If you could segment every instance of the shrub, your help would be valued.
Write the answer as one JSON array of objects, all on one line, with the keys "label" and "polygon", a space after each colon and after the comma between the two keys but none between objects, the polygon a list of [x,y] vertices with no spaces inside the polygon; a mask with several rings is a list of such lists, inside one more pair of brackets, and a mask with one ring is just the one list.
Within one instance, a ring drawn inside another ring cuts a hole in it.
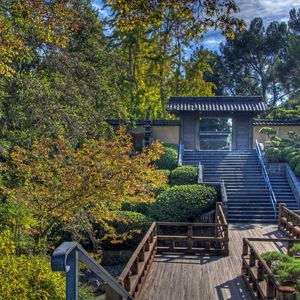
[{"label": "shrub", "polygon": [[292,158],[289,162],[290,167],[293,169],[295,169],[296,166],[299,162],[300,164],[300,153],[297,154],[297,155]]},{"label": "shrub", "polygon": [[298,152],[294,150],[294,151],[289,153],[284,157],[284,161],[287,163],[289,163],[290,160],[294,157],[299,154]]},{"label": "shrub", "polygon": [[208,211],[216,201],[216,192],[214,188],[208,187],[204,185],[200,185],[186,185],[174,186],[159,195],[154,203],[151,204],[150,209],[150,215],[155,219],[159,221],[187,221],[192,222],[197,220],[203,213]]},{"label": "shrub", "polygon": [[131,249],[136,247],[140,241],[145,232],[148,228],[152,220],[141,213],[130,211],[118,211],[116,220],[110,224],[114,229],[114,235],[109,234],[107,238],[104,239],[102,245],[104,249],[115,249],[115,245],[118,244],[118,249]]},{"label": "shrub", "polygon": [[179,148],[178,144],[165,143],[164,145],[163,143],[164,147],[168,148],[172,148],[173,149],[177,152],[178,152],[178,146]]},{"label": "shrub", "polygon": [[0,299],[12,300],[17,299],[38,299],[61,300],[65,299],[65,281],[64,276],[60,273],[52,272],[50,265],[49,257],[43,257],[28,255],[17,255],[15,252],[15,245],[12,239],[12,234],[7,230],[0,233],[0,275]]},{"label": "shrub", "polygon": [[270,148],[266,150],[266,157],[268,161],[268,162],[273,163],[277,163],[282,161],[282,155],[280,149],[276,148]]},{"label": "shrub", "polygon": [[296,176],[300,176],[300,163],[298,163],[295,168],[294,171]]},{"label": "shrub", "polygon": [[165,169],[172,170],[177,167],[177,162],[178,154],[175,150],[171,148],[165,147],[165,151],[162,155],[158,161],[156,161],[156,164],[159,169]]},{"label": "shrub", "polygon": [[292,149],[294,148],[288,147],[286,149],[285,147],[282,151],[282,158],[284,162],[287,162],[287,155],[288,155],[296,150]]},{"label": "shrub", "polygon": [[155,197],[156,197],[161,194],[161,193],[166,191],[166,190],[170,189],[170,186],[168,185],[162,185],[154,189],[154,193]]},{"label": "shrub", "polygon": [[157,172],[155,173],[161,174],[167,177],[167,178],[169,182],[169,177],[171,173],[171,171],[167,169],[158,169],[154,171]]},{"label": "shrub", "polygon": [[175,185],[192,184],[197,183],[198,171],[197,167],[193,166],[180,166],[182,167],[178,167],[171,172],[170,179],[170,184]]}]

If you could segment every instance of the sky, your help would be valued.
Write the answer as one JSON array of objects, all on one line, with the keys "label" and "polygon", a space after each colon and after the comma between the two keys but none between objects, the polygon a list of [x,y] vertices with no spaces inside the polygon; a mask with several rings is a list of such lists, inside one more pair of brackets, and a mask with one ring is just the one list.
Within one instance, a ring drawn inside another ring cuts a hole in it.
[{"label": "sky", "polygon": [[[237,3],[241,11],[236,16],[246,21],[247,26],[253,18],[258,17],[263,18],[265,26],[272,21],[287,21],[289,18],[289,11],[293,8],[300,9],[300,0],[236,0]],[[211,31],[206,34],[204,39],[199,46],[203,45],[204,47],[214,51],[218,51],[220,43],[224,41],[224,37],[219,32]],[[94,6],[100,9],[100,15],[107,16],[107,11],[102,9],[101,0],[94,1]]]}]

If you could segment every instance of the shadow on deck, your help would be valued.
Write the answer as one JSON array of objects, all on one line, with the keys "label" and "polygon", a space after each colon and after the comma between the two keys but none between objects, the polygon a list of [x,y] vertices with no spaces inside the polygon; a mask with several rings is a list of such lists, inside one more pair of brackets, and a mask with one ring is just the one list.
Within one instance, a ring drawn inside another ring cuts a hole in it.
[{"label": "shadow on deck", "polygon": [[[146,279],[140,294],[140,299],[147,300],[181,300],[185,299],[190,300],[212,299],[225,300],[233,300],[252,299],[252,298],[241,275],[241,265],[242,243],[243,237],[270,237],[274,238],[283,236],[274,225],[242,224],[229,225],[229,256],[197,255],[192,255],[168,253],[164,253],[156,255],[150,271]],[[259,252],[274,251],[285,251],[285,247],[281,243],[273,244],[256,242],[256,246]]]}]

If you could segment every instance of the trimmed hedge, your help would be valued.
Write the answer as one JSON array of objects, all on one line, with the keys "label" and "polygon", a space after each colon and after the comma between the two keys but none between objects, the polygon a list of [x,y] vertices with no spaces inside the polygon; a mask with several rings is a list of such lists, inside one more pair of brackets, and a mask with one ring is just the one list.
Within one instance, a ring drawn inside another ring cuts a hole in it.
[{"label": "trimmed hedge", "polygon": [[172,170],[176,168],[177,167],[178,153],[177,151],[171,148],[165,147],[165,151],[162,155],[158,161],[156,161],[156,166],[160,169],[165,169]]},{"label": "trimmed hedge", "polygon": [[291,152],[284,156],[284,161],[287,163],[289,163],[290,160],[298,154],[298,152],[294,150],[292,151],[294,152]]},{"label": "trimmed hedge", "polygon": [[289,162],[290,167],[293,169],[295,169],[296,165],[300,163],[300,153],[297,154],[297,155],[292,158]]},{"label": "trimmed hedge", "polygon": [[152,220],[148,217],[141,213],[133,211],[118,211],[117,214],[120,219],[117,221],[111,222],[111,224],[114,228],[116,232],[120,237],[115,240],[113,238],[109,238],[105,239],[102,243],[103,249],[107,250],[111,249],[115,249],[117,243],[119,249],[132,249],[136,247],[147,230]]},{"label": "trimmed hedge", "polygon": [[150,215],[155,219],[159,221],[193,222],[197,220],[201,215],[211,209],[215,203],[217,195],[215,189],[204,185],[200,185],[186,185],[174,186],[159,195],[154,203],[151,204],[149,211]]},{"label": "trimmed hedge", "polygon": [[163,175],[167,177],[169,182],[169,176],[170,178],[171,171],[167,169],[158,169],[153,172],[155,172]]},{"label": "trimmed hedge", "polygon": [[300,163],[298,163],[295,168],[294,171],[296,176],[300,176]]},{"label": "trimmed hedge", "polygon": [[194,166],[180,166],[182,167],[178,167],[171,172],[170,177],[170,184],[175,185],[193,184],[197,183],[198,172],[198,168]]},{"label": "trimmed hedge", "polygon": [[279,148],[270,148],[266,150],[265,155],[266,153],[266,157],[268,161],[268,162],[273,163],[277,163],[282,161],[282,154]]}]

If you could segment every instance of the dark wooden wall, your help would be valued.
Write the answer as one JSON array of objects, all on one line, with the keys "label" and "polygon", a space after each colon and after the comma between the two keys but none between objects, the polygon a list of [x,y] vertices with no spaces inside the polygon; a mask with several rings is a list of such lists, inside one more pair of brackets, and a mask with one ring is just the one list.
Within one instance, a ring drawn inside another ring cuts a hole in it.
[{"label": "dark wooden wall", "polygon": [[181,126],[180,139],[184,144],[185,149],[201,150],[200,149],[199,122],[200,116],[205,117],[225,117],[232,118],[233,123],[232,134],[232,150],[247,150],[252,149],[252,121],[253,115],[246,113],[235,113],[231,112],[221,113],[202,113],[188,112],[180,114],[181,120]]}]

